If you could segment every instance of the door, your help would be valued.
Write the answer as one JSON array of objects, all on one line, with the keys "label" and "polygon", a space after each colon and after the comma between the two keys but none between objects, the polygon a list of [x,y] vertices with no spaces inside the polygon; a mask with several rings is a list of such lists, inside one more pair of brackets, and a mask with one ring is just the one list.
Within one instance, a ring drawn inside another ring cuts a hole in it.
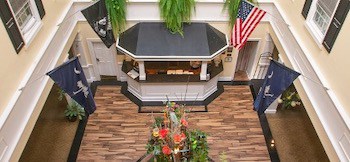
[{"label": "door", "polygon": [[251,72],[254,60],[257,50],[258,45],[258,41],[247,41],[244,47],[239,51],[237,61],[235,72],[235,80],[249,80],[248,74],[249,76]]},{"label": "door", "polygon": [[236,71],[242,71],[246,72],[250,71],[251,65],[252,62],[256,53],[258,42],[256,41],[248,41],[243,48],[239,51],[236,68]]},{"label": "door", "polygon": [[97,66],[97,70],[99,73],[99,75],[110,76],[117,76],[117,74],[116,69],[117,71],[116,64],[116,51],[114,46],[112,46],[109,48],[108,48],[101,42],[92,42],[93,51],[95,58]]}]

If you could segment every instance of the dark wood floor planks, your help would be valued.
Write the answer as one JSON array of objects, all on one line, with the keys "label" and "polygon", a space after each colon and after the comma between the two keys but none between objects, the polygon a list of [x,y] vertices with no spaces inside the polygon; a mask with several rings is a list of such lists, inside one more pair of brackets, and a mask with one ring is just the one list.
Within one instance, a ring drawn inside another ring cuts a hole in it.
[{"label": "dark wood floor planks", "polygon": [[[137,113],[138,107],[121,94],[119,86],[99,86],[95,96],[97,107],[96,112],[90,116],[81,145],[78,157],[78,161],[135,161],[141,157],[146,151],[145,147],[150,133],[149,126],[151,122],[151,115],[143,113]],[[216,161],[220,161],[220,155],[224,154],[228,161],[270,161],[264,138],[257,114],[252,109],[253,100],[250,91],[249,86],[225,86],[225,92],[208,105],[209,112],[188,113],[190,129],[199,129],[209,134],[208,140],[210,149],[209,153],[210,157]],[[155,116],[162,114],[154,114]]]}]

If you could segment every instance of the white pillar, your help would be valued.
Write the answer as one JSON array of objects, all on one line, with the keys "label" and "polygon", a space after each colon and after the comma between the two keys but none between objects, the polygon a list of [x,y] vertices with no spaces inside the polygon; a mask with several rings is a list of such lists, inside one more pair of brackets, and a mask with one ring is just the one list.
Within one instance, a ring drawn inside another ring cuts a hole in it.
[{"label": "white pillar", "polygon": [[146,80],[146,75],[145,70],[144,61],[138,61],[139,71],[139,80]]},{"label": "white pillar", "polygon": [[207,78],[207,62],[206,61],[202,61],[201,68],[200,76],[200,80],[206,80]]},{"label": "white pillar", "polygon": [[277,112],[278,102],[279,98],[280,100],[281,94],[275,101],[271,103],[271,104],[265,111],[265,113],[276,113]]},{"label": "white pillar", "polygon": [[118,69],[117,70],[119,74],[117,77],[117,80],[122,82],[126,82],[127,81],[127,77],[128,77],[126,73],[121,70],[123,69],[121,69],[123,65],[123,62],[117,62]]}]

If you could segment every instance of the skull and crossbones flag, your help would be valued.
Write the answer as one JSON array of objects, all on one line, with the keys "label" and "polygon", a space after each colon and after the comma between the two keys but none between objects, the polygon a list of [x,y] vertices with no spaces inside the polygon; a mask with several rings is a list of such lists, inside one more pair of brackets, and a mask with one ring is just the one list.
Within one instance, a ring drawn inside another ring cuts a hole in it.
[{"label": "skull and crossbones flag", "polygon": [[260,114],[264,113],[267,108],[271,105],[271,103],[279,97],[293,82],[293,81],[301,74],[297,72],[273,60],[271,60],[270,65],[268,69],[262,86],[255,100],[254,105],[254,109]]},{"label": "skull and crossbones flag", "polygon": [[91,27],[104,43],[106,46],[108,48],[115,43],[115,39],[112,30],[111,24],[109,20],[108,13],[107,8],[106,10],[105,0],[101,0],[87,8],[81,11],[84,16],[87,20]]},{"label": "skull and crossbones flag", "polygon": [[47,73],[47,75],[51,77],[52,80],[66,93],[73,99],[83,107],[84,107],[85,111],[91,114],[96,110],[96,107],[91,90],[88,84],[85,76],[81,66],[76,56],[70,60],[66,62],[54,69]]}]

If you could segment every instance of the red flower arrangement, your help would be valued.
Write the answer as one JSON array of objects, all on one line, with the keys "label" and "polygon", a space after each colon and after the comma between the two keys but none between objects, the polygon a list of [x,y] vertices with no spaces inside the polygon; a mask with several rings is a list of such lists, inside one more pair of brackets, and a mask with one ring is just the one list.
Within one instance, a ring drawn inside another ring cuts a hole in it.
[{"label": "red flower arrangement", "polygon": [[181,119],[181,124],[186,127],[188,126],[188,122],[184,119]]},{"label": "red flower arrangement", "polygon": [[177,144],[181,142],[182,140],[182,139],[181,135],[177,134],[176,133],[173,137],[174,143]]},{"label": "red flower arrangement", "polygon": [[167,135],[169,130],[167,129],[162,129],[159,131],[160,137],[160,138],[164,139]]},{"label": "red flower arrangement", "polygon": [[172,151],[166,144],[164,147],[163,145],[162,151],[165,155],[169,155],[173,152]]},{"label": "red flower arrangement", "polygon": [[198,130],[191,131],[187,130],[189,125],[186,119],[186,113],[183,105],[179,105],[174,102],[167,102],[163,117],[156,117],[154,123],[151,128],[151,137],[147,145],[147,153],[152,154],[157,161],[186,161],[190,160],[197,161],[207,161],[208,148],[206,138],[206,134]]}]

